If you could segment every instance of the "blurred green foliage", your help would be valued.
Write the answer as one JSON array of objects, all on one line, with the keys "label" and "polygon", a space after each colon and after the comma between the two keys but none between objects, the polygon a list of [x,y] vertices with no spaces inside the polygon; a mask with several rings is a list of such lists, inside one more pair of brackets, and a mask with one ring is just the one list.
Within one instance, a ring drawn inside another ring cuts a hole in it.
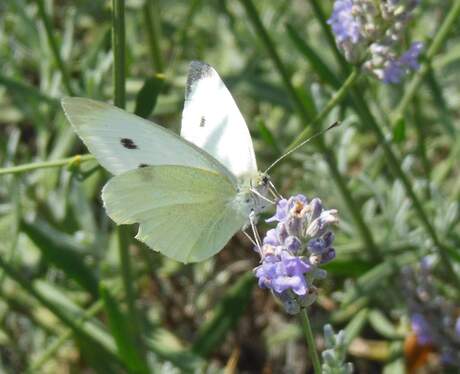
[{"label": "blurred green foliage", "polygon": [[[460,34],[458,1],[423,1],[407,39],[425,40],[429,47],[421,71],[401,85],[387,86],[352,70],[337,53],[324,22],[331,9],[332,1],[299,0],[291,1],[192,1],[127,0],[125,6],[126,43],[123,53],[126,83],[126,109],[178,131],[188,61],[199,59],[212,64],[227,83],[250,128],[262,171],[306,131],[306,135],[339,119],[343,125],[300,149],[271,172],[273,180],[283,195],[300,193],[321,198],[327,206],[339,209],[341,222],[337,235],[337,259],[326,267],[330,275],[323,283],[318,302],[309,310],[314,330],[319,336],[325,322],[346,330],[350,358],[358,372],[401,372],[403,365],[402,341],[408,332],[407,308],[398,284],[400,267],[418,262],[424,255],[435,254],[439,261],[436,273],[449,295],[460,298],[454,274],[459,273],[460,253],[459,199],[460,195]],[[0,4],[0,164],[0,277],[0,373],[121,372],[304,372],[311,366],[297,320],[286,315],[266,290],[256,289],[250,272],[258,260],[246,238],[238,233],[217,257],[196,265],[180,265],[131,240],[136,228],[118,231],[105,214],[100,201],[100,188],[110,176],[91,159],[69,161],[64,158],[88,153],[65,120],[58,101],[63,96],[76,95],[114,102],[114,85],[111,1],[4,0]],[[11,174],[8,168],[30,163],[37,166]]]}]

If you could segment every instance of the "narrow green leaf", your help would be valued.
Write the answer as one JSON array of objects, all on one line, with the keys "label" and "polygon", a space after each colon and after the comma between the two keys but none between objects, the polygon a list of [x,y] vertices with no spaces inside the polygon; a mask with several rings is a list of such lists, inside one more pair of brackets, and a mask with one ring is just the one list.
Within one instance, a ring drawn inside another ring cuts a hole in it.
[{"label": "narrow green leaf", "polygon": [[428,70],[426,77],[426,81],[430,89],[429,91],[432,95],[436,105],[435,106],[440,112],[441,116],[440,120],[442,125],[444,126],[448,134],[451,136],[455,135],[456,131],[452,120],[453,116],[449,112],[448,106],[443,93],[442,89],[439,84],[434,73],[431,67]]},{"label": "narrow green leaf", "polygon": [[391,322],[381,311],[377,309],[373,309],[369,314],[369,321],[372,327],[383,336],[390,339],[402,339],[403,335],[399,334],[396,329]]},{"label": "narrow green leaf", "polygon": [[393,129],[393,141],[396,143],[401,143],[405,141],[406,137],[406,129],[405,122],[404,118],[401,117],[396,123]]},{"label": "narrow green leaf", "polygon": [[160,72],[164,72],[164,60],[161,51],[161,42],[162,38],[161,25],[161,19],[160,6],[159,1],[145,0],[143,11],[145,25],[149,43],[149,48],[152,61],[154,67],[156,71]]},{"label": "narrow green leaf", "polygon": [[40,220],[32,222],[21,221],[21,230],[28,236],[41,252],[45,259],[52,264],[64,271],[68,277],[73,279],[84,288],[90,292],[93,296],[97,296],[98,292],[98,280],[96,276],[84,262],[82,255],[86,249],[74,241],[68,236],[55,229],[45,222]]},{"label": "narrow green leaf", "polygon": [[407,373],[405,360],[402,356],[401,358],[397,359],[386,364],[383,369],[383,374],[403,374]]},{"label": "narrow green leaf", "polygon": [[159,95],[164,85],[165,80],[165,76],[162,74],[158,74],[153,77],[149,78],[145,80],[144,84],[138,93],[136,99],[135,114],[141,117],[146,118],[150,116],[154,109]]},{"label": "narrow green leaf", "polygon": [[336,276],[349,277],[357,277],[362,275],[373,267],[373,263],[371,261],[367,261],[358,259],[342,260],[340,258],[334,260],[323,266],[322,265],[323,269]]},{"label": "narrow green leaf", "polygon": [[358,336],[359,336],[366,323],[368,319],[369,311],[368,309],[363,309],[355,315],[355,316],[348,324],[345,329],[345,341],[347,346]]},{"label": "narrow green leaf", "polygon": [[134,336],[133,336],[129,318],[120,310],[118,302],[114,298],[106,286],[101,286],[100,291],[108,318],[108,323],[111,331],[116,343],[118,350],[120,356],[127,367],[132,373],[150,373],[147,364],[143,359],[141,353],[136,349],[138,345]]},{"label": "narrow green leaf", "polygon": [[215,349],[221,345],[227,334],[236,324],[243,313],[250,298],[255,281],[254,275],[250,272],[248,272],[240,277],[237,281],[226,293],[220,302],[216,306],[212,318],[204,324],[204,326],[199,330],[195,341],[192,348],[193,352],[202,356],[207,356],[212,353]]},{"label": "narrow green leaf", "polygon": [[[119,362],[115,360],[101,359],[104,355],[99,346],[95,344],[89,339],[82,335],[77,333],[73,335],[78,347],[79,353],[87,364],[92,368],[91,372],[99,373],[103,374],[118,373],[125,373],[124,367]],[[33,371],[29,371],[30,374],[40,372],[38,371]]]},{"label": "narrow green leaf", "polygon": [[446,249],[451,259],[453,259],[455,262],[460,263],[460,251],[458,250],[459,249],[455,250],[449,247]]}]

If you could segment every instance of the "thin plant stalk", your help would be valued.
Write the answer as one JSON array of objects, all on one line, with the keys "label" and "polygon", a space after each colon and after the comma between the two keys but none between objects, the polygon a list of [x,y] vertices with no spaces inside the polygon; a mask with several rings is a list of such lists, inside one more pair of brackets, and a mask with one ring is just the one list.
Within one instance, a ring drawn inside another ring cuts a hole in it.
[{"label": "thin plant stalk", "polygon": [[156,73],[164,73],[164,64],[161,52],[160,39],[161,41],[161,28],[159,16],[159,4],[157,0],[145,0],[143,8],[144,22],[145,22],[149,45],[150,54],[154,69]]},{"label": "thin plant stalk", "polygon": [[302,326],[302,330],[305,337],[310,358],[311,358],[315,374],[321,374],[321,365],[318,353],[316,349],[316,345],[314,336],[309,319],[307,310],[306,308],[302,308],[300,313],[300,317]]},{"label": "thin plant stalk", "polygon": [[113,68],[114,72],[114,105],[123,109],[124,109],[126,104],[126,92],[125,88],[126,72],[125,49],[125,4],[124,0],[113,0],[112,5],[113,6],[112,13],[112,39],[114,58],[114,64]]},{"label": "thin plant stalk", "polygon": [[[318,136],[313,142],[324,156],[329,168],[331,175],[340,191],[350,212],[367,249],[369,257],[376,260],[380,259],[379,253],[371,232],[363,219],[360,208],[355,201],[351,193],[345,180],[339,170],[334,156],[325,143],[323,136]],[[250,21],[259,37],[262,41],[268,53],[280,75],[287,90],[296,107],[298,113],[301,119],[306,125],[312,121],[305,104],[291,82],[290,75],[284,64],[279,56],[271,39],[262,22],[254,5],[251,0],[240,0],[245,9]]]},{"label": "thin plant stalk", "polygon": [[[125,0],[113,0],[112,5],[112,22],[114,65],[114,104],[119,107],[124,109],[126,104],[126,75],[125,42],[126,38],[125,31]],[[131,331],[135,340],[140,348],[140,352],[145,351],[142,342],[141,331],[139,313],[136,307],[136,295],[135,286],[136,282],[132,275],[131,262],[131,257],[129,251],[131,231],[129,226],[121,226],[117,228],[117,232],[121,270],[123,283],[126,295],[129,314],[132,319]]]},{"label": "thin plant stalk", "polygon": [[25,164],[16,166],[8,167],[0,169],[0,175],[15,174],[19,174],[40,169],[52,168],[59,167],[67,166],[78,165],[85,162],[95,160],[94,156],[90,154],[85,154],[83,155],[77,155],[67,158],[48,161],[38,162]]},{"label": "thin plant stalk", "polygon": [[413,103],[413,114],[416,131],[417,135],[417,139],[418,151],[425,176],[425,198],[430,199],[431,197],[430,187],[431,167],[428,156],[427,152],[426,141],[426,129],[424,128],[423,119],[421,113],[422,109],[419,100],[419,96],[414,96]]}]

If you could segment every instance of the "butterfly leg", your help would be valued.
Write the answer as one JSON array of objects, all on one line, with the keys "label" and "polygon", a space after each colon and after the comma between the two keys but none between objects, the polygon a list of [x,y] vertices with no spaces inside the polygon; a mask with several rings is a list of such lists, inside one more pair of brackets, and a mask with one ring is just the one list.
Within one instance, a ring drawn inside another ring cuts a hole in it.
[{"label": "butterfly leg", "polygon": [[283,199],[283,197],[277,190],[275,186],[270,179],[269,181],[268,179],[269,189],[270,193],[274,196],[275,200],[276,201],[280,201],[278,200]]},{"label": "butterfly leg", "polygon": [[254,239],[256,247],[258,248],[259,252],[261,252],[262,247],[261,243],[262,243],[261,239],[257,230],[256,224],[257,222],[257,216],[254,210],[252,210],[249,215],[249,220],[251,228],[253,232]]}]

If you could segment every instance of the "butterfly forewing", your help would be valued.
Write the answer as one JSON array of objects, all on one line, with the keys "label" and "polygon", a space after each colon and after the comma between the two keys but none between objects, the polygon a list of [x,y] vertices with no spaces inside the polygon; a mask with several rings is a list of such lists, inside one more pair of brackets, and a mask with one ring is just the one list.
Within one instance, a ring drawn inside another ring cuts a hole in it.
[{"label": "butterfly forewing", "polygon": [[229,91],[215,70],[209,65],[202,62],[194,61],[190,65],[186,88],[185,101],[182,119],[181,136],[208,152],[223,164],[237,177],[246,176],[254,176],[257,172],[257,166],[252,141],[246,123]]},{"label": "butterfly forewing", "polygon": [[164,128],[127,112],[105,103],[83,98],[69,98],[62,99],[62,105],[67,117],[80,137],[102,166],[115,175],[131,170],[152,165],[181,165],[202,168],[225,174],[229,179],[235,179],[221,164],[210,155],[184,139]]},{"label": "butterfly forewing", "polygon": [[244,224],[248,218],[235,209],[234,202],[237,191],[224,175],[203,169],[179,166],[153,166],[130,171],[114,177],[104,187],[102,195],[108,215],[118,224],[140,223],[139,231],[136,237],[153,249],[159,251],[169,257],[182,262],[194,262],[203,260],[217,253]]}]

